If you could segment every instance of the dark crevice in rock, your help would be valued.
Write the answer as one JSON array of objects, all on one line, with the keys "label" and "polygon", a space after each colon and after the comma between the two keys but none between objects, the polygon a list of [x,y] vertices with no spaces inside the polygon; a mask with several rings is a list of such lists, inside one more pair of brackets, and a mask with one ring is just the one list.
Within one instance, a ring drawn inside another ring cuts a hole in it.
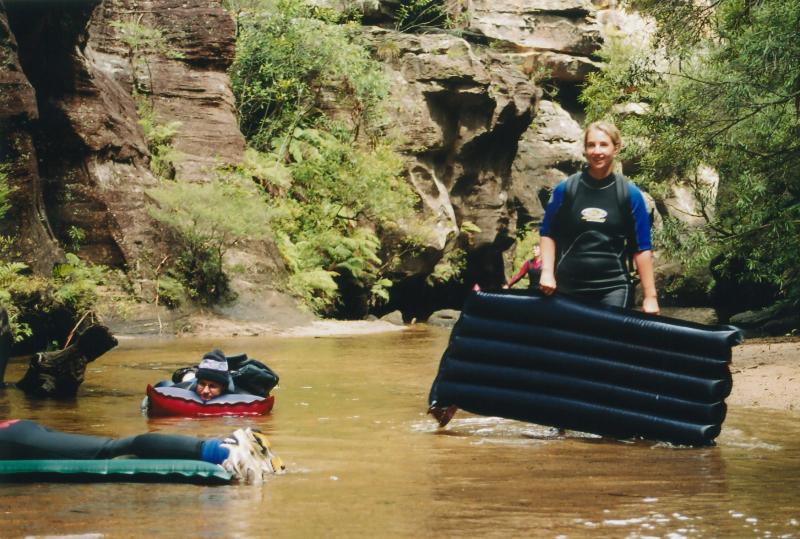
[{"label": "dark crevice in rock", "polygon": [[349,271],[345,270],[339,270],[339,274],[335,279],[341,293],[341,300],[336,307],[334,315],[335,319],[354,320],[359,320],[365,318],[369,312],[369,291],[359,284]]},{"label": "dark crevice in rock", "polygon": [[407,323],[413,321],[426,321],[434,311],[444,308],[461,308],[464,298],[470,290],[470,284],[450,283],[433,287],[427,283],[425,277],[417,275],[397,283],[392,287],[390,301],[384,306],[375,310],[375,315],[380,316],[398,310],[402,313],[403,321]]},{"label": "dark crevice in rock", "polygon": [[[78,256],[109,266],[120,268],[124,266],[124,256],[109,232],[109,208],[95,195],[94,181],[86,168],[87,148],[74,132],[71,125],[59,109],[48,110],[40,107],[41,117],[34,136],[39,158],[39,168],[44,188],[44,201],[55,233],[61,244],[71,248],[79,247]],[[76,246],[71,234],[83,234],[83,239]]]},{"label": "dark crevice in rock", "polygon": [[583,123],[585,116],[585,106],[579,101],[579,97],[582,90],[581,85],[583,84],[569,81],[555,81],[551,84],[557,89],[554,100],[565,110],[579,123]]},{"label": "dark crevice in rock", "polygon": [[453,148],[458,141],[462,126],[472,131],[487,129],[490,123],[495,104],[484,93],[478,94],[470,94],[453,88],[439,92],[432,92],[424,94],[431,118],[443,129],[443,148]]},{"label": "dark crevice in rock", "polygon": [[19,56],[24,72],[31,83],[37,90],[37,98],[40,104],[44,101],[57,98],[74,90],[74,65],[73,54],[76,46],[83,45],[85,38],[84,31],[94,8],[100,0],[88,1],[11,3],[6,7],[10,26],[17,40]]},{"label": "dark crevice in rock", "polygon": [[93,181],[85,167],[90,152],[75,131],[70,119],[66,115],[64,101],[78,93],[79,77],[86,77],[85,69],[79,64],[74,51],[85,44],[85,29],[97,1],[64,3],[38,2],[27,4],[11,4],[8,9],[9,24],[17,40],[19,57],[24,72],[35,91],[39,117],[30,127],[38,163],[40,192],[40,216],[60,244],[75,247],[74,234],[83,235],[80,254],[93,261],[116,267],[124,265],[122,253],[105,225],[109,215],[108,208],[93,195]]}]

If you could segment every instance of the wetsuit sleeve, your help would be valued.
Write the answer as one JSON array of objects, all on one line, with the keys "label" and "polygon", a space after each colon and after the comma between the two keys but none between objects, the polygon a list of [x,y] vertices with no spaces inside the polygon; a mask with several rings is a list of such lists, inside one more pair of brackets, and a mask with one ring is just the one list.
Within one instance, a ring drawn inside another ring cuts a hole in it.
[{"label": "wetsuit sleeve", "polygon": [[531,260],[526,260],[522,265],[516,274],[509,280],[507,284],[510,287],[517,283],[524,275],[526,275],[531,266]]},{"label": "wetsuit sleeve", "polygon": [[545,209],[545,214],[540,229],[540,236],[552,237],[555,233],[555,218],[564,201],[567,183],[568,181],[564,180],[556,186]]},{"label": "wetsuit sleeve", "polygon": [[634,229],[633,234],[636,243],[634,251],[638,252],[652,250],[650,215],[642,193],[635,185],[629,184],[629,190]]}]

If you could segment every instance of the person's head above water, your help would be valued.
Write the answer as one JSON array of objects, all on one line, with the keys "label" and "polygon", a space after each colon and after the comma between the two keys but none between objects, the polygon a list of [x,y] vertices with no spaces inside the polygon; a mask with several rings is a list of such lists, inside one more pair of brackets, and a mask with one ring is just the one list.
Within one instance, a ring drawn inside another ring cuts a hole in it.
[{"label": "person's head above water", "polygon": [[211,352],[205,354],[198,367],[196,374],[196,383],[195,390],[200,397],[205,401],[218,396],[224,393],[228,390],[230,379],[226,357],[222,351],[216,349]]}]

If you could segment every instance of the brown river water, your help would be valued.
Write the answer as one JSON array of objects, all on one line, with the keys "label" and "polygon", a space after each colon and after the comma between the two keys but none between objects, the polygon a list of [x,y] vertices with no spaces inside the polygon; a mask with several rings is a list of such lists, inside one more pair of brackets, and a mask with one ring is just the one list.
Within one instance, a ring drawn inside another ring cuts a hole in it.
[{"label": "brown river water", "polygon": [[[249,424],[268,432],[274,448],[287,464],[287,473],[258,486],[113,483],[87,484],[0,484],[0,537],[426,537],[800,537],[800,418],[799,414],[731,407],[716,447],[680,448],[647,442],[621,442],[512,421],[472,416],[461,411],[443,432],[425,413],[428,392],[449,334],[447,330],[420,326],[403,332],[354,337],[189,339],[123,339],[119,347],[92,364],[76,401],[31,401],[14,389],[0,390],[0,418],[29,418],[65,431],[117,436],[153,431],[215,436]],[[254,418],[149,419],[138,410],[146,384],[167,378],[175,368],[196,362],[203,352],[219,346],[228,354],[244,352],[269,364],[281,377],[272,415]],[[18,380],[25,365],[11,364],[6,380]]]}]

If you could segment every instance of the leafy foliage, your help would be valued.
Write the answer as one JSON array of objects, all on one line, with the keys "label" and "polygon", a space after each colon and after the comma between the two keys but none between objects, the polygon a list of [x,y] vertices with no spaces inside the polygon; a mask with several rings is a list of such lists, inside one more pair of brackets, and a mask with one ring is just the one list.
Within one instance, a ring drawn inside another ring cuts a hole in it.
[{"label": "leafy foliage", "polygon": [[10,208],[9,196],[11,195],[14,189],[9,185],[8,178],[8,166],[4,163],[0,163],[0,219],[3,219]]},{"label": "leafy foliage", "polygon": [[17,262],[0,262],[0,304],[7,310],[15,340],[19,341],[31,335],[31,328],[23,320],[30,313],[42,314],[52,312],[57,309],[69,311],[76,320],[84,314],[93,310],[98,298],[97,289],[107,278],[107,268],[82,262],[74,253],[66,253],[66,262],[55,267],[51,279],[30,274],[27,265]]},{"label": "leafy foliage", "polygon": [[157,120],[152,105],[143,99],[138,99],[139,124],[144,132],[144,137],[150,153],[150,169],[157,176],[164,179],[174,179],[176,172],[175,168],[180,156],[179,152],[173,147],[173,141],[182,124],[178,121],[161,123]]},{"label": "leafy foliage", "polygon": [[[460,281],[463,273],[467,266],[467,252],[466,248],[473,242],[475,234],[480,233],[481,229],[475,224],[470,221],[463,221],[460,228],[458,237],[456,239],[454,248],[446,250],[443,257],[435,266],[431,274],[426,277],[426,284],[431,287],[449,283],[456,283]],[[412,237],[409,242],[412,246],[414,241]]]},{"label": "leafy foliage", "polygon": [[387,85],[379,65],[369,57],[367,50],[356,42],[356,27],[349,25],[337,25],[313,18],[314,11],[299,0],[278,0],[271,9],[250,18],[242,25],[237,43],[237,53],[230,71],[233,90],[236,97],[242,131],[256,150],[267,151],[287,146],[285,139],[291,139],[296,128],[315,126],[323,118],[321,108],[323,91],[336,92],[337,108],[350,111],[350,120],[357,130],[363,125],[372,124],[378,113],[378,105],[387,92]]},{"label": "leafy foliage", "polygon": [[426,283],[430,286],[457,281],[466,267],[467,259],[467,254],[465,250],[460,248],[456,248],[447,251],[441,260],[437,263],[432,272],[426,279]]},{"label": "leafy foliage", "polygon": [[[256,182],[270,195],[271,227],[277,244],[291,274],[287,286],[319,314],[336,314],[344,281],[365,292],[372,304],[386,299],[391,282],[383,277],[384,267],[379,236],[410,215],[416,199],[411,187],[402,179],[403,161],[388,142],[378,137],[385,123],[380,106],[389,86],[379,63],[371,59],[366,48],[359,44],[354,26],[333,24],[317,11],[296,0],[277,0],[260,15],[252,14],[242,26],[231,76],[240,114],[240,124],[252,147],[242,164],[229,171]],[[329,117],[331,96],[336,99],[336,119]]]},{"label": "leafy foliage", "polygon": [[333,283],[338,276],[345,275],[367,290],[374,301],[386,297],[387,281],[380,276],[384,266],[380,255],[381,243],[374,230],[394,228],[395,223],[411,214],[415,198],[411,188],[400,176],[403,161],[388,146],[380,145],[371,150],[355,147],[351,141],[341,140],[329,133],[313,130],[303,130],[291,152],[297,160],[289,166],[292,176],[292,184],[285,198],[271,201],[277,209],[272,227],[279,233],[278,245],[293,275],[289,287],[303,298],[318,312],[331,314],[338,299]]},{"label": "leafy foliage", "polygon": [[0,266],[0,304],[7,312],[14,341],[19,341],[31,335],[30,326],[19,320],[24,308],[21,296],[27,295],[28,289],[36,289],[31,279],[24,276],[27,267],[24,263],[2,262]]},{"label": "leafy foliage", "polygon": [[[175,59],[185,57],[181,52],[171,47],[168,41],[161,30],[142,22],[143,14],[132,15],[127,21],[112,21],[111,25],[116,31],[121,42],[126,48],[126,54],[132,68],[134,93],[147,92],[152,93],[153,87],[153,79],[148,58],[152,55],[162,55],[166,57]],[[144,84],[137,73],[141,67],[146,68],[149,85]]]},{"label": "leafy foliage", "polygon": [[230,247],[243,240],[263,238],[268,232],[268,213],[264,202],[256,192],[239,184],[213,181],[203,184],[168,182],[146,192],[158,203],[149,209],[150,215],[166,227],[180,246],[176,266],[176,276],[186,287],[192,296],[204,303],[211,303],[228,298],[230,293],[228,277],[224,270],[223,257]]},{"label": "leafy foliage", "polygon": [[97,299],[97,286],[105,280],[106,269],[104,267],[85,263],[72,253],[66,253],[66,263],[56,265],[53,271],[53,280],[56,286],[54,293],[55,302],[66,306],[76,313],[81,313],[91,310]]},{"label": "leafy foliage", "polygon": [[448,20],[448,15],[442,0],[400,0],[395,17],[395,28],[399,31],[407,32],[417,30],[426,27],[442,27],[446,25]]},{"label": "leafy foliage", "polygon": [[158,302],[169,308],[176,308],[183,304],[186,299],[187,294],[186,289],[180,281],[168,275],[160,276],[157,282]]},{"label": "leafy foliage", "polygon": [[[655,18],[659,27],[653,43],[626,50],[620,41],[610,43],[605,52],[608,63],[605,71],[592,77],[583,95],[592,119],[608,115],[620,122],[627,140],[634,141],[625,152],[642,163],[638,180],[656,194],[672,178],[693,178],[701,166],[711,166],[720,173],[720,186],[715,208],[706,204],[703,192],[696,192],[706,224],[690,233],[669,221],[661,238],[671,253],[697,265],[712,265],[716,274],[743,281],[774,283],[785,297],[800,299],[800,142],[800,41],[796,40],[800,21],[800,0],[721,0],[709,3],[639,0],[632,4]],[[641,115],[622,115],[619,105],[645,101],[648,109]]]},{"label": "leafy foliage", "polygon": [[[19,322],[21,311],[14,297],[14,291],[18,284],[26,278],[21,275],[28,269],[25,264],[17,262],[9,262],[7,256],[13,242],[10,237],[0,236],[0,247],[2,247],[2,260],[0,260],[0,307],[6,309],[9,319],[10,327],[15,340],[18,341],[30,335],[30,328],[26,324]],[[13,191],[8,182],[7,167],[6,163],[0,163],[0,219],[3,219],[10,208],[9,197]]]},{"label": "leafy foliage", "polygon": [[67,235],[70,241],[70,249],[74,252],[78,252],[81,246],[86,238],[86,232],[82,229],[73,225],[67,229]]}]

